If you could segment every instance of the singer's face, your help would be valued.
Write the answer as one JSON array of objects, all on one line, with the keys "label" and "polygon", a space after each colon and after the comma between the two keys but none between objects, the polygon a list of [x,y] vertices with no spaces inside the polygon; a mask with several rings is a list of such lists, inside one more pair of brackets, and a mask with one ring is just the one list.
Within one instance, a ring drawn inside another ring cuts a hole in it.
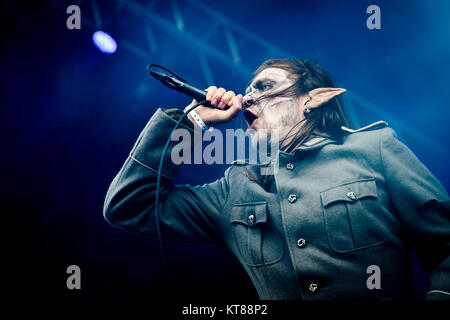
[{"label": "singer's face", "polygon": [[303,103],[304,97],[297,98],[295,97],[281,96],[265,99],[256,103],[252,103],[254,99],[264,95],[277,93],[291,86],[295,82],[295,78],[288,71],[278,68],[267,68],[258,74],[247,89],[244,98],[244,107],[245,105],[244,115],[249,126],[247,130],[250,134],[253,145],[267,136],[269,139],[278,136],[280,140],[285,137],[289,130],[303,118]]}]

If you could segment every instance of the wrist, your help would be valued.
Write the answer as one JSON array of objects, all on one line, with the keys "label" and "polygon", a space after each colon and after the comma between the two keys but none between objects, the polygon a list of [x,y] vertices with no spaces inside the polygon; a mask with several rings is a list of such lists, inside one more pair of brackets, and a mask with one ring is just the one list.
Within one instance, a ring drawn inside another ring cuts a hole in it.
[{"label": "wrist", "polygon": [[[200,127],[203,131],[205,131],[209,129],[208,125],[204,122],[195,110],[191,110],[187,115],[187,116],[192,123],[196,126]],[[189,108],[189,106],[185,108],[184,110],[185,114]]]},{"label": "wrist", "polygon": [[193,125],[197,125],[196,124],[194,120],[190,114],[186,114],[188,115],[186,116]]}]

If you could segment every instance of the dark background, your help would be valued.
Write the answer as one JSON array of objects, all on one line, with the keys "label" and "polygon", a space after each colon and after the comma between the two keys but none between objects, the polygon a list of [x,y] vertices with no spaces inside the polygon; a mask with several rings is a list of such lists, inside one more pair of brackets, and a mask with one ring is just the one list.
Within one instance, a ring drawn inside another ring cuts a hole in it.
[{"label": "dark background", "polygon": [[[73,297],[115,300],[130,298],[157,299],[175,296],[181,299],[256,299],[257,295],[249,279],[234,257],[224,249],[181,243],[165,243],[171,274],[168,280],[164,275],[157,241],[117,230],[106,223],[102,215],[103,200],[109,184],[122,165],[140,131],[157,108],[185,107],[191,100],[165,88],[146,74],[145,66],[150,63],[159,63],[179,73],[199,87],[215,84],[242,93],[254,70],[266,59],[274,57],[316,58],[333,74],[340,86],[348,90],[345,96],[353,127],[361,127],[378,120],[387,120],[400,136],[449,191],[450,183],[448,136],[450,67],[449,1],[267,1],[78,1],[69,1],[4,1],[1,8],[1,127],[3,131],[1,164],[1,214],[7,218],[3,220],[5,281],[10,285],[10,294],[19,299],[69,299]],[[212,181],[221,176],[223,166],[183,167],[177,182],[195,184]],[[105,30],[117,40],[118,50],[112,55],[103,54],[93,44],[91,37],[94,30]],[[82,275],[82,291],[66,290],[66,267],[72,264],[80,265]],[[82,30],[67,30],[65,9],[72,3],[81,7]],[[366,29],[366,7],[375,3],[381,8],[382,30]],[[427,276],[419,264],[415,263],[415,296],[420,299],[426,290]],[[177,11],[182,18],[182,27],[176,28]],[[222,128],[240,126],[238,119]],[[233,61],[232,50],[240,52]]]}]

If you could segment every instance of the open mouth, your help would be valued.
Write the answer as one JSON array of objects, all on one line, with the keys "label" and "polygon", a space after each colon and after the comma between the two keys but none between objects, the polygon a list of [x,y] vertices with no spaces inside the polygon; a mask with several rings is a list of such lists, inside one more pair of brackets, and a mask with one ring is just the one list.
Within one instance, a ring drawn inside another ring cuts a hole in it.
[{"label": "open mouth", "polygon": [[245,109],[244,112],[244,116],[248,125],[247,131],[254,128],[256,120],[258,119],[258,116],[254,113],[248,109]]}]

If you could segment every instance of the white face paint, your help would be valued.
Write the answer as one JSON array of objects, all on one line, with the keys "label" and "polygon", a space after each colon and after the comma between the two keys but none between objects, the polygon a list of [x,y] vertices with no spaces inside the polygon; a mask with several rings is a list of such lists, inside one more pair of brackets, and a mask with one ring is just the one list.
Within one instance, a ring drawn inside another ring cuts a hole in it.
[{"label": "white face paint", "polygon": [[249,126],[247,130],[249,131],[253,145],[256,145],[260,141],[265,138],[270,140],[270,136],[275,136],[275,130],[280,140],[285,138],[291,128],[303,119],[304,102],[308,99],[307,94],[298,98],[281,96],[263,100],[257,103],[251,104],[251,101],[261,96],[280,92],[294,84],[295,78],[283,69],[271,67],[263,70],[252,82],[247,89],[244,98],[244,105],[249,104],[249,106],[243,112]]}]

